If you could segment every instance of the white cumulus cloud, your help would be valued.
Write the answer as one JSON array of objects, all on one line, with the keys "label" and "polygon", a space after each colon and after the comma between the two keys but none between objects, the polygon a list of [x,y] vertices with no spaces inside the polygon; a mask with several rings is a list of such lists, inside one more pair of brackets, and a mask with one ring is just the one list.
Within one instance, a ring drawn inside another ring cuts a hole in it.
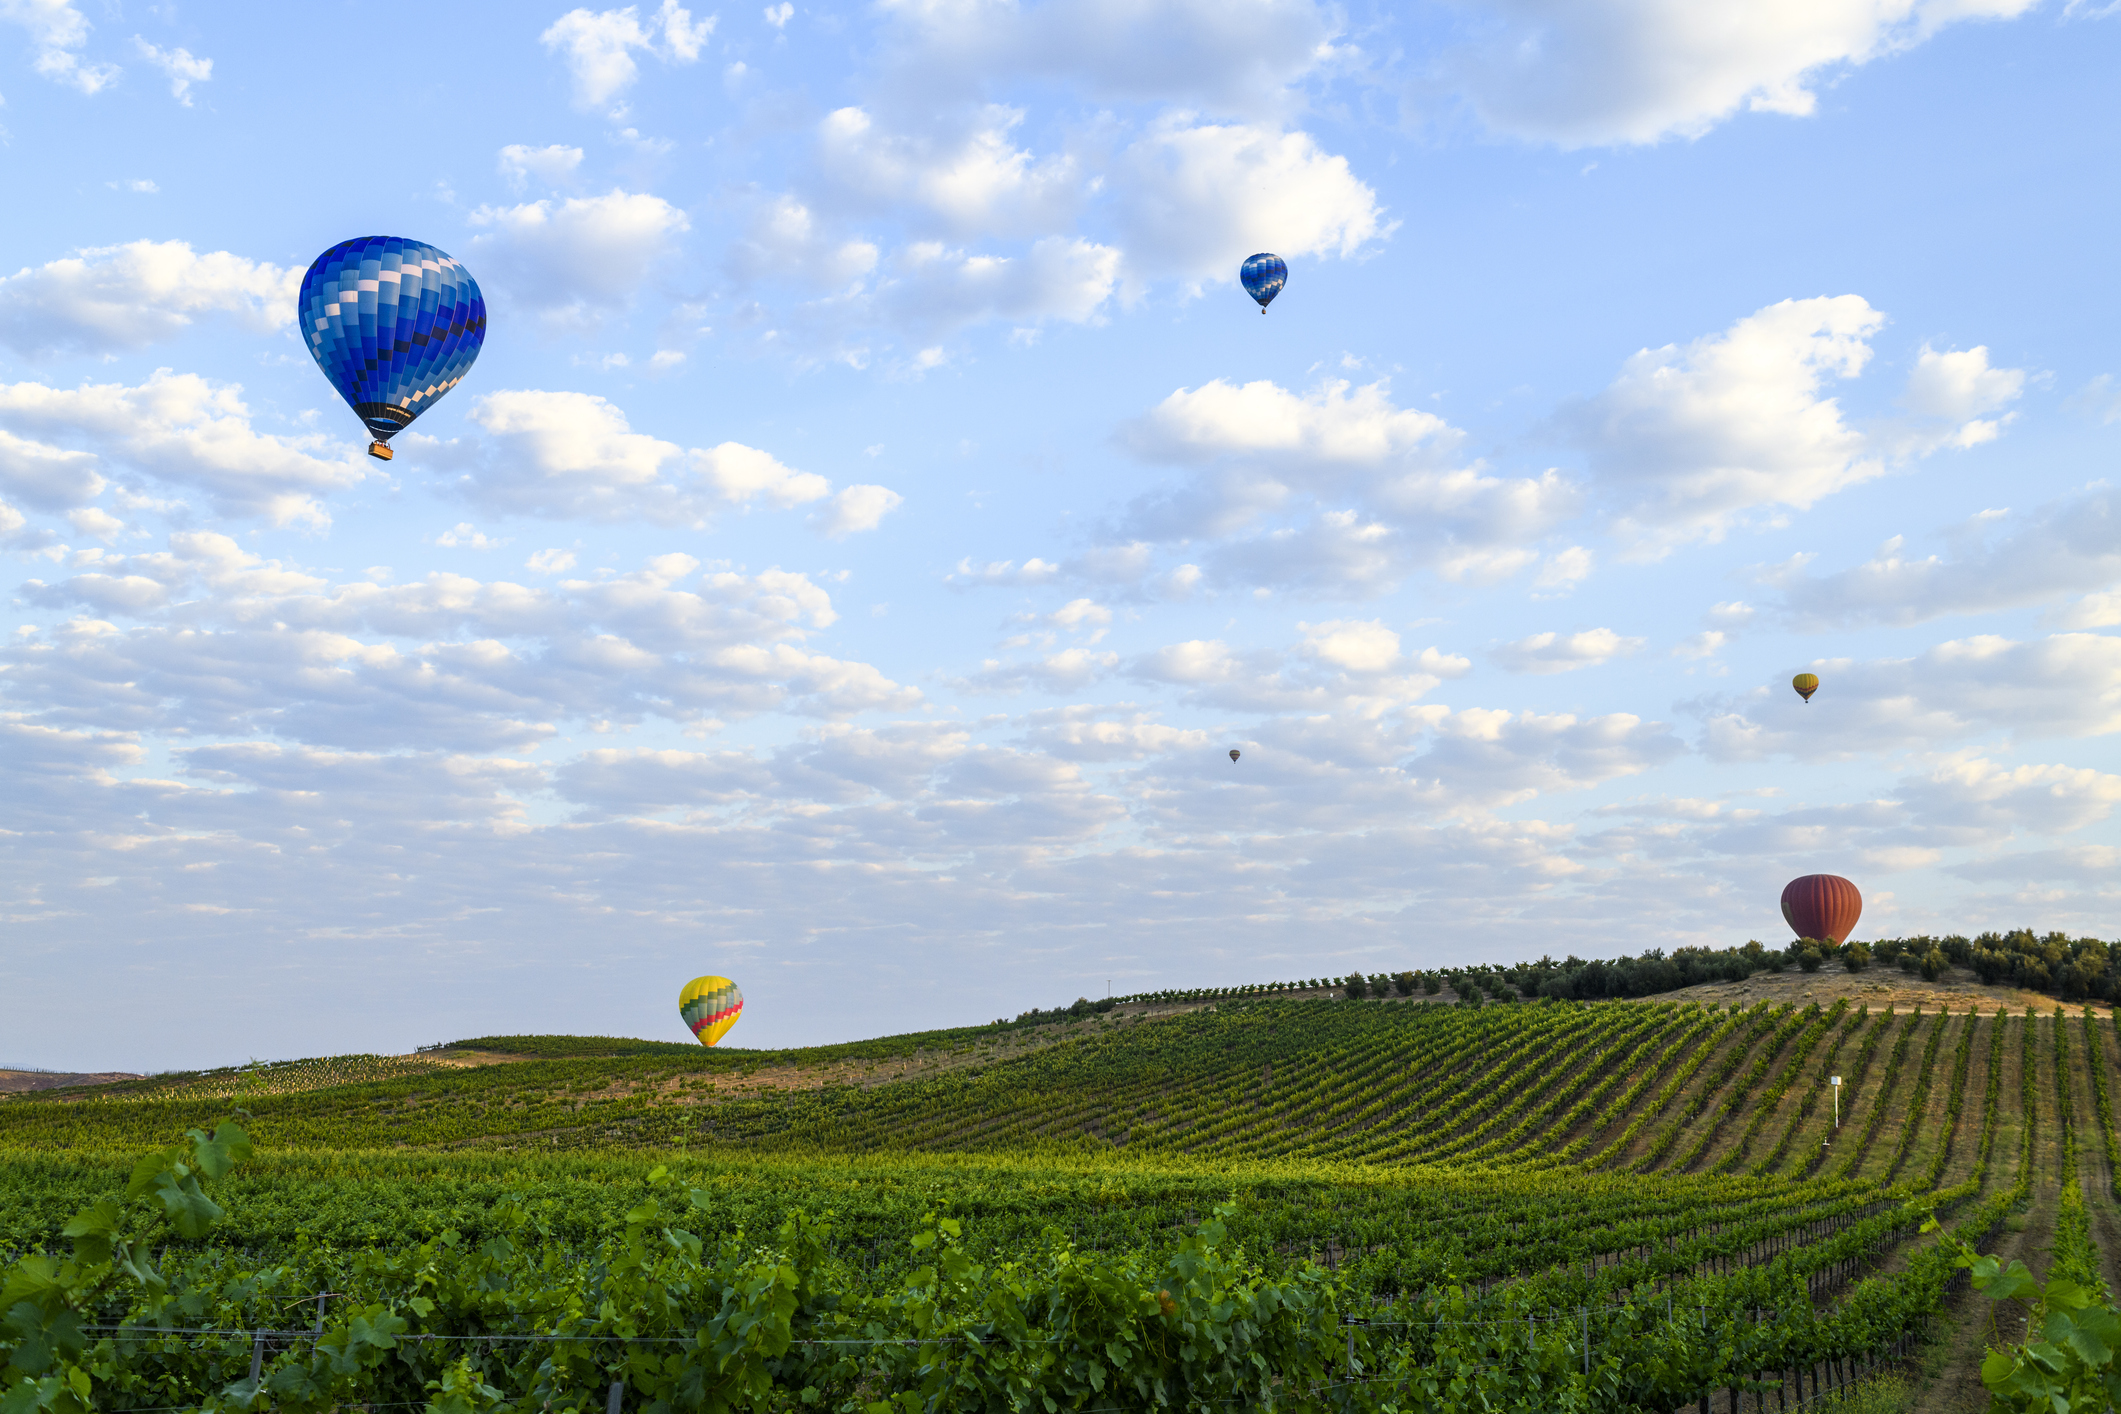
[{"label": "white cumulus cloud", "polygon": [[1006,75],[1057,79],[1083,87],[1099,98],[1203,104],[1225,112],[1260,113],[1289,105],[1289,87],[1334,56],[1339,23],[1329,10],[1309,0],[1070,0],[1031,6],[1001,0],[892,0],[884,9],[907,26],[914,45],[900,58],[910,81],[948,91]]},{"label": "white cumulus cloud", "polygon": [[728,259],[733,272],[746,279],[789,278],[811,286],[832,289],[845,287],[875,269],[881,252],[874,242],[831,234],[806,202],[784,192],[754,206],[745,236],[732,246]]},{"label": "white cumulus cloud", "polygon": [[1304,653],[1320,661],[1352,673],[1374,673],[1387,671],[1399,661],[1400,643],[1398,634],[1380,622],[1373,620],[1334,620],[1316,624],[1299,623],[1298,628],[1305,634]]},{"label": "white cumulus cloud", "polygon": [[1994,440],[2012,415],[1992,417],[2020,397],[2027,377],[2023,370],[1992,367],[1986,346],[1940,353],[1926,344],[1920,350],[1916,367],[1910,373],[1902,400],[1912,417],[1912,424],[1901,435],[1896,449],[1904,455],[1922,455],[1948,447],[1965,448]]},{"label": "white cumulus cloud", "polygon": [[1566,147],[1654,142],[1667,137],[1697,137],[1741,110],[1799,116],[1814,112],[1818,87],[1846,69],[1914,47],[1950,25],[1971,20],[2013,18],[2031,9],[2035,0],[1794,0],[1758,5],[1744,0],[1481,0],[1469,17],[1477,37],[1444,59],[1440,77],[1464,95],[1480,118],[1495,131]]},{"label": "white cumulus cloud", "polygon": [[2000,510],[1983,513],[1945,532],[1951,554],[1910,554],[1903,536],[1889,538],[1868,562],[1829,574],[1812,575],[1804,561],[1755,569],[1757,579],[1781,591],[1783,612],[1800,629],[1817,630],[1875,623],[1912,624],[1949,614],[1982,613],[2084,596],[2052,613],[2057,627],[2101,628],[2121,620],[2110,608],[2112,587],[2121,583],[2121,496],[2100,486],[2017,519]]},{"label": "white cumulus cloud", "polygon": [[1283,587],[1359,598],[1383,593],[1421,567],[1457,583],[1493,583],[1539,560],[1535,542],[1577,509],[1577,487],[1557,473],[1509,479],[1453,462],[1464,435],[1434,414],[1395,405],[1388,384],[1329,380],[1302,394],[1264,379],[1241,385],[1213,379],[1195,389],[1181,388],[1122,430],[1124,444],[1148,459],[1197,468],[1185,482],[1138,496],[1109,529],[1113,539],[1164,545],[1206,538],[1212,546],[1200,562],[1206,579],[1220,586]]},{"label": "white cumulus cloud", "polygon": [[497,171],[519,192],[533,179],[547,187],[557,186],[569,181],[580,167],[584,157],[582,148],[554,144],[535,148],[522,144],[511,144],[500,148],[497,160]]},{"label": "white cumulus cloud", "polygon": [[1781,683],[1735,700],[1705,701],[1702,747],[1712,759],[1730,761],[1788,757],[1809,762],[1869,758],[1894,750],[1947,747],[1990,733],[2006,733],[2015,738],[2100,736],[2121,730],[2121,639],[2090,633],[2064,633],[2024,642],[1990,634],[1946,641],[1910,658],[1826,661],[1805,665],[1823,680],[1819,694],[1806,706]]},{"label": "white cumulus cloud", "polygon": [[1332,380],[1302,395],[1264,379],[1238,386],[1217,378],[1195,389],[1178,389],[1136,424],[1127,437],[1134,450],[1158,460],[1200,462],[1235,453],[1296,467],[1320,462],[1369,465],[1455,445],[1461,436],[1436,414],[1394,406],[1386,382],[1357,387],[1345,380]]},{"label": "white cumulus cloud", "polygon": [[104,384],[62,389],[31,382],[0,386],[0,433],[13,434],[0,450],[12,486],[42,484],[54,503],[91,491],[90,470],[106,467],[206,491],[225,515],[262,518],[276,525],[329,522],[318,496],[359,483],[366,474],[349,451],[336,461],[320,456],[332,443],[317,433],[292,437],[256,432],[239,384],[216,384],[200,376],[161,369],[140,385]]},{"label": "white cumulus cloud", "polygon": [[1557,423],[1582,446],[1617,515],[1614,529],[1634,558],[1657,558],[1681,542],[1719,540],[1743,520],[1770,517],[1783,508],[1803,510],[1844,489],[1886,473],[1894,460],[1989,440],[2002,423],[1985,417],[2019,396],[2025,374],[1988,365],[1986,348],[1943,353],[1924,347],[1902,400],[1913,418],[1868,429],[1850,422],[1829,389],[1834,381],[1858,378],[1872,357],[1871,341],[1886,317],[1856,295],[1782,301],[1744,317],[1722,333],[1634,354],[1603,393],[1561,411]]},{"label": "white cumulus cloud", "polygon": [[1561,673],[1600,665],[1616,657],[1632,655],[1644,647],[1645,639],[1625,637],[1608,628],[1598,628],[1567,635],[1550,632],[1541,633],[1498,646],[1490,655],[1509,671],[1541,675]]},{"label": "white cumulus cloud", "polygon": [[1271,127],[1193,122],[1181,113],[1156,124],[1123,154],[1115,169],[1116,210],[1130,267],[1147,277],[1223,278],[1252,252],[1271,249],[1285,256],[1325,255],[1347,258],[1391,231],[1374,189],[1355,176],[1346,157],[1326,153],[1308,133]]},{"label": "white cumulus cloud", "polygon": [[406,433],[432,464],[459,470],[455,488],[468,501],[498,513],[607,522],[640,521],[700,528],[722,511],[760,505],[785,508],[827,501],[818,527],[830,535],[872,529],[900,499],[880,486],[850,486],[834,497],[828,478],[786,466],[769,452],[732,441],[693,450],[632,428],[624,410],[600,396],[571,391],[499,390],[474,400],[468,416],[484,435],[447,443]]},{"label": "white cumulus cloud", "polygon": [[512,299],[553,318],[579,318],[591,310],[625,305],[678,236],[691,228],[684,212],[658,196],[615,189],[603,196],[540,200],[509,207],[481,207],[471,214],[470,223],[485,230],[472,245],[492,263],[496,284]]},{"label": "white cumulus cloud", "polygon": [[856,484],[848,487],[832,497],[811,522],[814,529],[830,539],[876,529],[886,515],[903,503],[903,497],[888,488],[874,484]]},{"label": "white cumulus cloud", "polygon": [[695,62],[717,23],[713,14],[697,21],[674,0],[668,0],[644,23],[636,6],[598,12],[579,7],[558,18],[539,37],[546,50],[563,55],[572,79],[574,103],[583,110],[603,107],[622,95],[639,77],[634,52],[648,52],[668,62],[687,64]]},{"label": "white cumulus cloud", "polygon": [[897,253],[879,286],[874,305],[894,323],[922,330],[948,330],[990,320],[1087,322],[1096,316],[1117,285],[1121,262],[1119,250],[1080,238],[1047,236],[1018,256],[980,255],[934,242],[918,242]]},{"label": "white cumulus cloud", "polygon": [[213,59],[195,57],[185,48],[175,47],[165,50],[136,35],[133,40],[142,57],[164,71],[170,82],[170,93],[182,106],[193,107],[191,88],[194,83],[203,83],[212,79]]},{"label": "white cumulus cloud", "polygon": [[0,20],[21,28],[33,48],[35,70],[44,77],[90,96],[113,84],[122,72],[113,64],[84,62],[78,51],[86,46],[92,26],[72,0],[0,0]]},{"label": "white cumulus cloud", "polygon": [[302,271],[249,260],[225,251],[198,253],[186,242],[140,240],[122,245],[93,248],[0,278],[0,342],[28,357],[67,352],[110,354],[133,351],[177,336],[202,317],[225,314],[255,332],[269,332],[292,323]]},{"label": "white cumulus cloud", "polygon": [[1068,154],[1052,154],[1042,158],[1012,142],[1011,133],[1024,119],[1023,110],[992,103],[976,110],[962,128],[919,134],[884,129],[861,107],[844,107],[827,114],[818,127],[819,162],[837,187],[879,210],[904,202],[926,211],[943,233],[956,236],[1038,236],[1067,228],[1085,197],[1086,171]]},{"label": "white cumulus cloud", "polygon": [[1808,508],[1816,501],[1886,470],[1861,432],[1846,422],[1835,399],[1820,396],[1826,380],[1856,377],[1872,356],[1869,341],[1886,316],[1853,296],[1784,301],[1739,320],[1725,333],[1634,354],[1604,393],[1564,414],[1564,421],[1585,448],[1594,471],[1622,502],[1622,531],[1658,549],[1677,539],[1720,537],[1736,516],[1761,505]]}]

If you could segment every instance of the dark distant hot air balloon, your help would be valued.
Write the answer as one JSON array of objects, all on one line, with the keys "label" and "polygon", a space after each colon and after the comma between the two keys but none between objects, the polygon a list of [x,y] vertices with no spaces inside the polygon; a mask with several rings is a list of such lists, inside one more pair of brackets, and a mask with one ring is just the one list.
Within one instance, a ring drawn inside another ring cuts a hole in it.
[{"label": "dark distant hot air balloon", "polygon": [[1241,752],[1237,749],[1230,749],[1229,754],[1230,760],[1234,763],[1239,760]]},{"label": "dark distant hot air balloon", "polygon": [[1862,900],[1858,888],[1846,878],[1828,874],[1815,874],[1796,879],[1787,884],[1781,896],[1781,910],[1786,921],[1799,938],[1808,938],[1842,943],[1857,924],[1862,910]]},{"label": "dark distant hot air balloon", "polygon": [[1288,273],[1286,263],[1277,255],[1262,252],[1252,255],[1243,262],[1240,272],[1241,281],[1248,294],[1258,302],[1264,315],[1267,307],[1286,285]]},{"label": "dark distant hot air balloon", "polygon": [[1796,675],[1792,681],[1792,688],[1808,703],[1811,696],[1817,691],[1820,684],[1817,675],[1808,672]]}]

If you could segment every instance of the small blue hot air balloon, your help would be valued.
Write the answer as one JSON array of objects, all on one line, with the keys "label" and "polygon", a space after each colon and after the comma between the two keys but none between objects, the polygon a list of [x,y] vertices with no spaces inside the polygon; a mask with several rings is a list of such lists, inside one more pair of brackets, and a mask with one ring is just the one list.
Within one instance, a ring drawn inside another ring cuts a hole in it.
[{"label": "small blue hot air balloon", "polygon": [[1286,284],[1288,275],[1287,266],[1279,256],[1263,252],[1248,257],[1241,266],[1240,279],[1247,293],[1258,302],[1264,316],[1267,307]]},{"label": "small blue hot air balloon", "polygon": [[298,297],[298,314],[309,348],[324,374],[372,434],[369,455],[390,460],[388,441],[464,378],[479,353],[486,328],[486,309],[477,283],[461,264],[436,247],[406,238],[378,236],[341,241],[320,255],[307,270]]}]

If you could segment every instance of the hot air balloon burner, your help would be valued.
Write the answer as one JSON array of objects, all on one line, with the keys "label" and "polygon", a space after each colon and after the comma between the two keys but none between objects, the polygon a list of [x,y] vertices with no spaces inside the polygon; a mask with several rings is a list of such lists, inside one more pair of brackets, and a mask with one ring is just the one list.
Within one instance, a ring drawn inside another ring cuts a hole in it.
[{"label": "hot air balloon burner", "polygon": [[394,452],[386,443],[380,440],[370,442],[368,449],[368,454],[376,458],[387,461],[394,459]]},{"label": "hot air balloon burner", "polygon": [[355,405],[355,411],[380,438],[387,438],[411,423],[415,415],[410,410],[398,405],[382,402],[360,402]]}]

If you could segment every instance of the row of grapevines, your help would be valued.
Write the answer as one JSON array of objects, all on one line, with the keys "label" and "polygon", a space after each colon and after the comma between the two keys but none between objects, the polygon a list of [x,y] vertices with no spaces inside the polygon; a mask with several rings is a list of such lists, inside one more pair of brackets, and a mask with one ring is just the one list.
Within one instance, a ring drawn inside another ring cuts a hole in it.
[{"label": "row of grapevines", "polygon": [[1773,1118],[1789,1088],[1803,1075],[1804,1063],[1823,1038],[1838,1027],[1849,1007],[1846,998],[1836,1001],[1832,1008],[1822,1014],[1815,1005],[1811,1010],[1812,1021],[1799,1036],[1795,1050],[1775,1080],[1754,1105],[1753,1116],[1728,1155],[1716,1167],[1716,1172],[1734,1172],[1743,1165],[1759,1132]]},{"label": "row of grapevines", "polygon": [[[1575,1138],[1556,1148],[1547,1148],[1519,1157],[1517,1166],[1527,1168],[1553,1167],[1570,1163],[1635,1106],[1641,1097],[1714,1025],[1715,1013],[1697,1009],[1691,1016],[1657,1036],[1660,1047],[1648,1063],[1633,1068],[1616,1067],[1600,1087],[1582,1098],[1575,1107],[1552,1127],[1551,1134],[1566,1134],[1581,1127]],[[1622,1081],[1630,1082],[1621,1090]]]},{"label": "row of grapevines", "polygon": [[[1930,1031],[1919,1066],[1915,1087],[1904,1112],[1900,1135],[1888,1160],[1883,1181],[1889,1184],[1895,1179],[1908,1157],[1917,1138],[1926,1131],[1926,1115],[1937,1056],[1950,1019],[1949,1011],[1941,1011]],[[1962,1028],[1970,1030],[1973,1023],[1969,1016]]]},{"label": "row of grapevines", "polygon": [[1839,1168],[1837,1176],[1847,1178],[1860,1166],[1884,1121],[1894,1110],[1883,1100],[1897,1094],[1897,1082],[1912,1041],[1923,1019],[1922,1006],[1918,1002],[1906,1027],[1901,1030],[1888,1059],[1882,1079],[1870,1096],[1868,1117],[1864,1126]]},{"label": "row of grapevines", "polygon": [[1795,1038],[1815,1023],[1821,1013],[1815,1003],[1805,1008],[1791,1007],[1784,1011],[1781,1022],[1762,1044],[1750,1067],[1731,1085],[1690,1148],[1673,1166],[1675,1172],[1689,1172],[1718,1135],[1731,1116],[1747,1102],[1774,1062]]},{"label": "row of grapevines", "polygon": [[[1961,1122],[1966,1081],[1969,1072],[1972,1040],[1977,1028],[1980,1013],[1976,1010],[1969,1013],[1961,1031],[1955,1052],[1944,1125],[1929,1166],[1920,1182],[1922,1189],[1934,1188],[1940,1180],[1948,1163]],[[2000,1012],[1994,1024],[2000,1029],[2002,1022]]]},{"label": "row of grapevines", "polygon": [[[1569,1054],[1533,1062],[1556,1081],[1550,1088],[1520,1086],[1515,1097],[1482,1125],[1452,1142],[1405,1156],[1417,1162],[1475,1163],[1517,1148],[1546,1125],[1562,1107],[1573,1102],[1611,1070],[1624,1067],[1643,1049],[1654,1043],[1670,1026],[1669,1016],[1644,1016],[1625,1026],[1589,1038]],[[1498,1134],[1500,1127],[1516,1119],[1515,1126]],[[1487,1141],[1476,1144],[1485,1133]]]},{"label": "row of grapevines", "polygon": [[1772,1030],[1772,1022],[1791,1008],[1775,1008],[1763,1000],[1745,1014],[1751,1024],[1730,1045],[1722,1060],[1707,1081],[1695,1089],[1688,1102],[1662,1132],[1650,1151],[1632,1166],[1638,1173],[1658,1168],[1677,1143],[1685,1127],[1705,1109],[1751,1052],[1755,1034]]},{"label": "row of grapevines", "polygon": [[[2097,1115],[2108,1161],[2110,1185],[2114,1197],[2121,1198],[2121,1137],[2117,1137],[2114,1114],[2105,1080],[2106,1063],[2103,1043],[2090,1008],[2082,1012],[2082,1023]],[[2121,1021],[2115,1021],[2116,1028],[2121,1028]]]},{"label": "row of grapevines", "polygon": [[1742,1026],[1750,1026],[1757,1018],[1757,1007],[1751,1012],[1731,1011],[1720,1024],[1704,1038],[1648,1105],[1607,1145],[1584,1163],[1588,1169],[1601,1169],[1624,1154],[1643,1129],[1662,1115],[1693,1078],[1731,1039]]},{"label": "row of grapevines", "polygon": [[[1749,1171],[1755,1176],[1765,1175],[1780,1169],[1797,1134],[1818,1104],[1825,1085],[1808,1086],[1773,1150]],[[1868,1005],[1859,1004],[1845,1026],[1836,1027],[1831,1033],[1833,1040],[1816,1074],[1826,1076],[1833,1073],[1835,1061],[1848,1038],[1861,1030],[1868,1016]]]},{"label": "row of grapevines", "polygon": [[2056,1225],[2051,1250],[2053,1260],[2051,1274],[2105,1292],[2105,1286],[2098,1269],[2098,1258],[2092,1237],[2090,1220],[2078,1176],[2076,1133],[2070,1066],[2070,1051],[2065,1012],[2058,1006],[2053,1013],[2056,1099],[2062,1136],[2061,1179]]}]

